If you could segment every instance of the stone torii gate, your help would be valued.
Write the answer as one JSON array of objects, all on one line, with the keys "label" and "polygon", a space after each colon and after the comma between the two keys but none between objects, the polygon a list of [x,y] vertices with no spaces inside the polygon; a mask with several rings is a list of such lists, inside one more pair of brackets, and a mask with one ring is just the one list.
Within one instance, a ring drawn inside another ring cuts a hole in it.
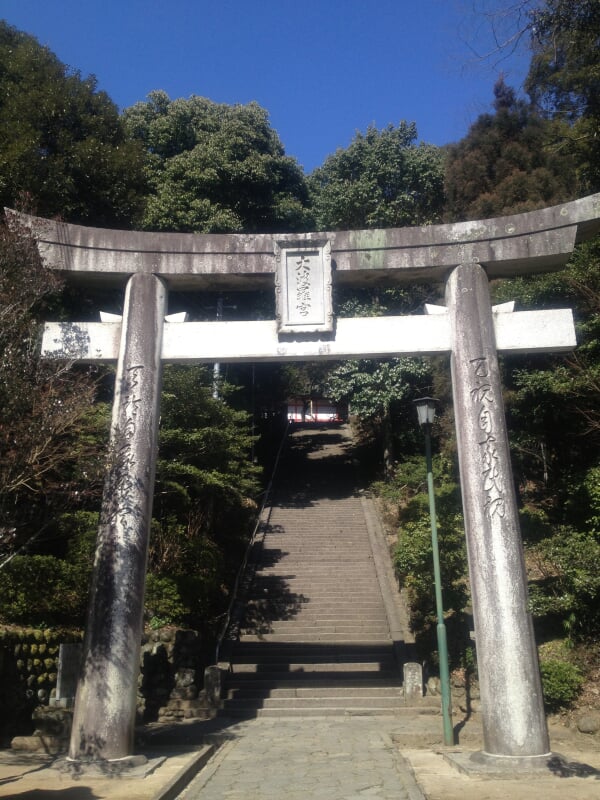
[{"label": "stone torii gate", "polygon": [[[513,312],[511,305],[491,309],[488,279],[561,269],[577,243],[600,231],[600,194],[559,206],[504,218],[418,228],[288,235],[205,235],[126,232],[82,227],[8,213],[12,221],[31,228],[45,263],[75,280],[126,286],[123,318],[99,323],[48,323],[42,346],[44,356],[79,360],[117,362],[108,472],[104,489],[82,671],[77,692],[69,757],[75,761],[124,759],[132,754],[144,586],[156,456],[162,362],[266,361],[450,353],[461,482],[479,668],[485,755],[492,759],[534,762],[548,755],[549,748],[536,649],[527,602],[527,587],[496,352],[570,350],[577,344],[570,310]],[[416,280],[446,282],[446,307],[429,307],[427,316],[334,320],[330,285],[361,286],[405,283]],[[166,316],[168,289],[261,289],[274,285],[277,299],[277,320],[264,322],[181,322]]]}]

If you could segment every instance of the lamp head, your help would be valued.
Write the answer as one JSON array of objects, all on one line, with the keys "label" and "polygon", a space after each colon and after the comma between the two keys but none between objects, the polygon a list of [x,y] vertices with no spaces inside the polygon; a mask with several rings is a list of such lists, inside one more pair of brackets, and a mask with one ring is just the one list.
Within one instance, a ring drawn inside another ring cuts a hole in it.
[{"label": "lamp head", "polygon": [[436,412],[436,406],[438,401],[434,398],[430,397],[425,397],[414,400],[417,411],[419,426],[430,425],[434,422]]}]

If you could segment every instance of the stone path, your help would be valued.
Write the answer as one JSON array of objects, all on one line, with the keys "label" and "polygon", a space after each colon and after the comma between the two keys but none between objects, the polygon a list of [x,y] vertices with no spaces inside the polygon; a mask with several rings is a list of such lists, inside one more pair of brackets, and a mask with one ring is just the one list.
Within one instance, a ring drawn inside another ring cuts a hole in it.
[{"label": "stone path", "polygon": [[214,758],[180,796],[180,800],[365,800],[421,800],[425,797],[416,784],[409,766],[377,717],[353,718],[343,719],[314,718],[309,720],[259,719],[238,723],[231,731],[236,737],[222,746]]}]

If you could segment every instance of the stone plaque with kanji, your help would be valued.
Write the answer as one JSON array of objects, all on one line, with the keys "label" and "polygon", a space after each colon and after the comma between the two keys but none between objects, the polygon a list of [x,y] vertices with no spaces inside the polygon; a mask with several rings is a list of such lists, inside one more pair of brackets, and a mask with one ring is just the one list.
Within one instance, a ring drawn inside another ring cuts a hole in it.
[{"label": "stone plaque with kanji", "polygon": [[277,266],[276,273],[277,325],[279,334],[293,334],[327,332],[333,331],[331,261],[331,248],[328,240],[295,242],[291,241],[277,242],[275,248]]}]

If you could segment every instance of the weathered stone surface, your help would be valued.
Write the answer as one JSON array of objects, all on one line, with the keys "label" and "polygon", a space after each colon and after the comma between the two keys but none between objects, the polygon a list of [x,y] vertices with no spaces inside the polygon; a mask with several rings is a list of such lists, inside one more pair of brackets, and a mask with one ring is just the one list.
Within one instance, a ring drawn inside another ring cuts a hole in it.
[{"label": "weathered stone surface", "polygon": [[423,670],[421,664],[416,662],[406,662],[403,666],[403,682],[405,701],[408,703],[420,701],[423,696]]},{"label": "weathered stone surface", "polygon": [[282,242],[275,240],[276,267],[275,278],[276,312],[278,332],[290,334],[322,332],[329,332],[333,330],[331,246],[328,240],[309,242],[304,241],[292,242]]},{"label": "weathered stone surface", "polygon": [[195,669],[178,669],[175,674],[175,678],[176,686],[180,687],[187,687],[193,685],[195,680],[196,674]]},{"label": "weathered stone surface", "polygon": [[59,653],[56,692],[50,703],[51,705],[65,707],[73,707],[81,663],[82,647],[81,643],[62,643],[59,647]]},{"label": "weathered stone surface", "polygon": [[158,277],[137,273],[128,283],[121,337],[121,353],[118,366],[111,432],[109,468],[105,484],[81,675],[76,698],[70,753],[72,759],[112,759],[124,757],[132,752],[143,618],[143,599],[156,458],[161,367],[160,362],[161,340],[166,304],[166,289]]},{"label": "weathered stone surface", "polygon": [[223,669],[216,665],[211,665],[204,670],[204,691],[208,705],[213,708],[219,708],[221,703]]},{"label": "weathered stone surface", "polygon": [[487,278],[484,269],[475,263],[458,266],[449,278],[446,295],[452,327],[453,345],[451,360],[454,404],[462,494],[476,636],[478,667],[482,705],[485,751],[489,754],[503,756],[536,756],[549,752],[549,747],[536,646],[528,606],[527,583],[510,458]]},{"label": "weathered stone surface", "polygon": [[66,741],[70,735],[72,722],[72,711],[60,708],[52,708],[41,706],[35,709],[32,715],[32,720],[35,726],[34,736],[52,736],[62,738]]},{"label": "weathered stone surface", "polygon": [[171,691],[170,696],[171,698],[179,700],[180,699],[188,700],[196,698],[198,695],[198,688],[192,685],[186,686],[176,687]]},{"label": "weathered stone surface", "polygon": [[[319,338],[279,339],[276,321],[212,322],[195,322],[165,325],[161,358],[168,362],[252,362],[312,359],[316,360],[361,357],[381,357],[405,354],[433,354],[449,352],[451,345],[448,315],[417,316],[343,319],[337,321],[335,333]],[[529,311],[494,315],[494,329],[498,350],[504,352],[559,352],[574,349],[576,342],[572,312],[568,309]],[[118,359],[120,323],[46,323],[41,355],[51,358],[75,359],[86,362],[114,362]]]},{"label": "weathered stone surface", "polygon": [[569,203],[533,212],[488,220],[409,228],[298,234],[289,236],[262,234],[186,234],[127,232],[78,226],[8,212],[10,220],[30,227],[38,241],[40,251],[47,264],[66,272],[122,284],[130,273],[139,272],[163,276],[176,288],[264,288],[273,284],[276,260],[275,241],[330,241],[335,280],[350,285],[442,279],[448,269],[463,263],[480,263],[492,277],[558,269],[565,264],[576,242],[594,235],[600,228],[600,195],[592,195]]},{"label": "weathered stone surface", "polygon": [[43,736],[35,734],[31,736],[22,736],[14,737],[11,742],[11,749],[18,752],[29,753],[42,753],[52,755],[57,755],[65,752],[67,747],[68,739],[61,737],[43,735]]}]

